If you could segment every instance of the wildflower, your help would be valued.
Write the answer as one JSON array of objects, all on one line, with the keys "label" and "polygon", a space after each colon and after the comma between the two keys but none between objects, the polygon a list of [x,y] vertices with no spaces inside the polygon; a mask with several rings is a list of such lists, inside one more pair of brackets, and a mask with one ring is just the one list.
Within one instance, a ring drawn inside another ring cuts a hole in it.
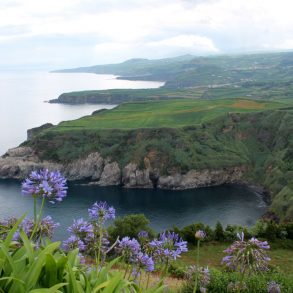
[{"label": "wildflower", "polygon": [[205,238],[206,237],[206,233],[204,231],[200,230],[198,230],[195,234],[195,238],[199,240],[201,240]]},{"label": "wildflower", "polygon": [[243,282],[236,281],[234,284],[234,282],[230,282],[227,287],[227,292],[238,292],[236,293],[243,291],[245,291],[247,288],[246,284]]},{"label": "wildflower", "polygon": [[138,234],[138,238],[141,239],[146,239],[150,236],[149,235],[147,231],[140,231]]},{"label": "wildflower", "polygon": [[172,259],[176,260],[176,258],[180,256],[182,252],[186,252],[188,251],[187,246],[187,242],[182,240],[179,236],[179,235],[173,232],[164,232],[160,234],[159,238],[152,241],[149,244],[153,251],[155,257],[162,260],[163,261],[168,261]]},{"label": "wildflower", "polygon": [[270,247],[266,241],[263,242],[256,239],[257,238],[252,238],[248,241],[244,241],[244,234],[242,233],[234,243],[224,251],[227,255],[222,260],[222,264],[224,264],[231,269],[236,271],[240,271],[241,273],[252,272],[264,271],[268,269],[268,263],[270,260],[266,252]]},{"label": "wildflower", "polygon": [[268,288],[267,286],[268,293],[280,293],[281,291],[280,285],[274,281],[272,281],[268,283]]},{"label": "wildflower", "polygon": [[63,242],[63,247],[65,251],[69,251],[78,248],[81,252],[85,250],[86,248],[86,247],[85,243],[76,236],[75,235],[71,235],[68,239]]},{"label": "wildflower", "polygon": [[139,252],[136,257],[135,262],[139,269],[140,268],[146,270],[147,272],[151,272],[154,271],[154,262],[152,258],[153,257],[148,256],[148,255],[141,252]]},{"label": "wildflower", "polygon": [[93,204],[92,208],[88,209],[89,215],[92,220],[96,220],[101,224],[105,222],[106,220],[111,219],[115,219],[115,210],[113,207],[107,206],[109,205],[105,202],[101,202],[97,203],[97,202]]},{"label": "wildflower", "polygon": [[81,239],[91,240],[90,239],[94,238],[94,233],[92,224],[89,223],[81,218],[80,219],[74,220],[73,224],[67,229],[67,231]]},{"label": "wildflower", "polygon": [[136,239],[131,239],[128,237],[123,237],[122,239],[118,241],[118,244],[116,250],[124,257],[126,261],[128,261],[132,262],[137,256],[141,249],[140,245]]},{"label": "wildflower", "polygon": [[22,195],[28,195],[38,197],[43,197],[49,199],[50,202],[53,203],[62,201],[65,196],[66,198],[67,192],[66,180],[59,171],[50,171],[46,169],[44,170],[32,171],[29,176],[22,184]]}]

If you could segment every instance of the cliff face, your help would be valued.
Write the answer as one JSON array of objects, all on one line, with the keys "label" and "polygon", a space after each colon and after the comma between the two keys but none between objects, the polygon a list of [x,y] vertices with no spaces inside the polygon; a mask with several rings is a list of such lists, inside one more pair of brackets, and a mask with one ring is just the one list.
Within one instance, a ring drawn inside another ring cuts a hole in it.
[{"label": "cliff face", "polygon": [[95,184],[103,186],[112,185],[121,185],[127,187],[148,188],[183,189],[217,185],[228,183],[247,183],[265,187],[270,192],[271,198],[270,210],[274,212],[282,219],[293,219],[293,109],[282,109],[256,113],[238,114],[232,113],[224,115],[210,122],[197,125],[179,128],[141,128],[125,130],[117,129],[67,129],[55,127],[45,130],[34,136],[20,147],[8,151],[0,160],[0,178],[14,178],[21,179],[28,175],[31,170],[40,168],[59,169],[70,180],[87,180]]},{"label": "cliff face", "polygon": [[46,168],[51,170],[58,169],[65,175],[68,180],[88,180],[95,184],[102,186],[117,185],[122,185],[129,188],[146,188],[179,189],[184,189],[208,186],[224,184],[225,183],[240,183],[245,170],[245,167],[234,167],[215,170],[191,170],[185,174],[181,174],[177,172],[167,176],[161,175],[158,170],[153,170],[150,165],[144,169],[140,169],[136,163],[130,162],[121,170],[117,162],[102,158],[98,152],[91,153],[85,159],[78,159],[66,164],[57,163],[50,161],[42,160],[37,156],[32,148],[28,147],[20,147],[9,150],[0,160],[0,178],[9,178],[22,179],[26,177],[32,170]]}]

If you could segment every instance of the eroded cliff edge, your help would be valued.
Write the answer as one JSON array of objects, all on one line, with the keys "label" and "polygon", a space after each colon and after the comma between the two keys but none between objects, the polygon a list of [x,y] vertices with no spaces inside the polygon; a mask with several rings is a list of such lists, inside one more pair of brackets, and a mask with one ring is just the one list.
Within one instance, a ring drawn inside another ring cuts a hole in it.
[{"label": "eroded cliff edge", "polygon": [[242,177],[246,167],[233,167],[214,170],[202,169],[204,170],[191,170],[183,174],[174,171],[173,174],[165,175],[160,174],[159,170],[152,168],[145,157],[146,168],[140,169],[137,164],[131,162],[121,169],[117,161],[112,161],[108,158],[104,159],[98,152],[91,153],[87,156],[65,164],[40,159],[31,147],[18,147],[10,150],[0,159],[0,178],[6,178],[23,179],[33,170],[45,168],[51,170],[61,170],[68,180],[87,180],[94,184],[102,186],[117,185],[121,185],[130,188],[152,188],[175,189],[179,190],[230,183],[242,183]]},{"label": "eroded cliff edge", "polygon": [[283,219],[293,219],[293,112],[291,108],[253,113],[229,113],[209,122],[196,125],[177,128],[98,129],[73,128],[69,130],[53,126],[40,131],[34,131],[31,139],[27,141],[17,148],[9,150],[0,160],[0,178],[24,178],[31,170],[41,168],[60,169],[69,180],[86,180],[102,186],[111,185],[122,185],[126,187],[180,189],[192,188],[230,183],[239,183],[254,184],[263,187],[270,192],[271,198],[270,209]]}]

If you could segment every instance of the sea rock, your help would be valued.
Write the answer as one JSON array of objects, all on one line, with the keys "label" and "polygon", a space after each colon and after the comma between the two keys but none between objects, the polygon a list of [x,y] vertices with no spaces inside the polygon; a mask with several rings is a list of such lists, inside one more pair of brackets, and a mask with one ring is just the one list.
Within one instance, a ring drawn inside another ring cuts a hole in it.
[{"label": "sea rock", "polygon": [[106,163],[102,173],[99,182],[98,180],[98,185],[102,186],[119,185],[121,184],[121,172],[119,166],[117,162],[113,162],[109,163]]},{"label": "sea rock", "polygon": [[46,161],[40,161],[33,151],[30,147],[19,147],[8,150],[0,159],[0,178],[7,178],[22,179],[26,177],[32,170],[41,169],[45,168],[51,170],[61,169],[62,165]]},{"label": "sea rock", "polygon": [[160,176],[157,184],[158,188],[167,189],[188,189],[200,187],[218,185],[230,183],[240,183],[243,175],[244,169],[240,167],[234,167],[234,168],[215,170],[191,170],[184,175],[177,173],[167,176]]},{"label": "sea rock", "polygon": [[129,187],[148,188],[152,188],[153,184],[150,178],[150,170],[148,169],[143,170],[139,170],[137,164],[133,163],[130,163],[124,167],[122,177],[122,182],[125,187]]},{"label": "sea rock", "polygon": [[84,159],[79,159],[65,166],[62,170],[65,176],[70,180],[91,180],[95,181],[99,180],[103,171],[104,165],[104,161],[103,159],[98,152],[95,152],[90,154]]}]

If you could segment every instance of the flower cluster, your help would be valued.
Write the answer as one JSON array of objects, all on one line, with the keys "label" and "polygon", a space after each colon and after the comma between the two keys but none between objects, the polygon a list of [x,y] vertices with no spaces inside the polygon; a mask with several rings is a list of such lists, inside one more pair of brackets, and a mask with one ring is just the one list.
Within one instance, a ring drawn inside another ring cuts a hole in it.
[{"label": "flower cluster", "polygon": [[149,272],[153,271],[154,269],[155,264],[153,258],[146,253],[142,251],[142,249],[139,243],[136,239],[132,239],[128,237],[124,237],[120,240],[119,240],[116,248],[116,252],[121,255],[126,262],[134,266],[134,271],[136,276],[137,276],[141,269],[146,271]]},{"label": "flower cluster", "polygon": [[[41,220],[33,236],[33,240],[37,242],[42,238],[47,238],[51,239],[53,235],[54,230],[58,227],[59,227],[59,223],[55,223],[49,215]],[[30,238],[34,229],[34,221],[31,219],[25,218],[19,226],[19,228],[14,235],[13,238],[14,241],[21,241],[20,232],[21,231],[22,231],[26,234],[28,238]],[[0,239],[4,239],[7,235],[8,231],[10,231],[17,221],[17,219],[13,217],[14,218],[10,218],[3,220],[0,221],[0,230],[1,232]]]},{"label": "flower cluster", "polygon": [[6,219],[0,220],[0,239],[3,240],[4,240],[9,232],[13,227],[16,223],[18,218],[12,217]]},{"label": "flower cluster", "polygon": [[104,258],[109,248],[109,244],[107,232],[102,228],[102,225],[106,220],[115,218],[115,210],[113,207],[109,207],[107,203],[103,202],[97,203],[96,201],[88,211],[90,220],[88,222],[82,218],[75,220],[71,226],[67,230],[70,234],[69,238],[63,242],[63,246],[66,251],[68,251],[75,248],[79,248],[79,251],[85,255],[94,256],[97,250],[99,250]]},{"label": "flower cluster", "polygon": [[210,273],[208,267],[204,268],[205,267],[198,267],[194,265],[193,265],[189,267],[186,273],[186,278],[189,280],[193,280],[198,275],[199,282],[200,292],[203,293],[207,292],[207,289],[206,289],[210,282]]},{"label": "flower cluster", "polygon": [[267,287],[268,293],[281,293],[281,289],[279,284],[274,281],[272,281],[268,283],[268,289]]},{"label": "flower cluster", "polygon": [[227,292],[236,293],[240,292],[248,290],[247,289],[247,287],[245,283],[243,282],[237,281],[235,282],[230,282],[227,286]]},{"label": "flower cluster", "polygon": [[257,238],[252,238],[246,242],[244,239],[244,234],[237,234],[238,238],[230,247],[223,251],[227,254],[222,260],[222,264],[224,264],[229,268],[233,270],[238,271],[242,273],[248,273],[252,272],[265,271],[268,269],[268,263],[270,259],[267,254],[266,249],[267,251],[270,247],[266,241],[263,242],[256,239]]},{"label": "flower cluster", "polygon": [[67,193],[66,179],[63,177],[59,171],[50,171],[46,169],[44,170],[32,171],[28,178],[22,183],[22,194],[31,196],[47,198],[51,203],[55,203],[55,201],[59,202],[63,200],[64,197],[66,197]]},{"label": "flower cluster", "polygon": [[159,238],[152,241],[148,244],[153,252],[154,257],[162,262],[167,262],[171,260],[175,260],[180,256],[182,252],[186,252],[188,251],[187,246],[187,242],[182,240],[179,236],[179,235],[173,232],[164,232],[159,235]]},{"label": "flower cluster", "polygon": [[105,202],[101,202],[97,203],[97,202],[89,209],[88,210],[90,219],[97,221],[99,224],[103,224],[106,220],[115,219],[115,210],[113,207],[107,206],[109,205]]},{"label": "flower cluster", "polygon": [[195,234],[195,238],[199,240],[201,240],[205,238],[206,237],[206,233],[204,231],[200,230],[198,230]]}]

